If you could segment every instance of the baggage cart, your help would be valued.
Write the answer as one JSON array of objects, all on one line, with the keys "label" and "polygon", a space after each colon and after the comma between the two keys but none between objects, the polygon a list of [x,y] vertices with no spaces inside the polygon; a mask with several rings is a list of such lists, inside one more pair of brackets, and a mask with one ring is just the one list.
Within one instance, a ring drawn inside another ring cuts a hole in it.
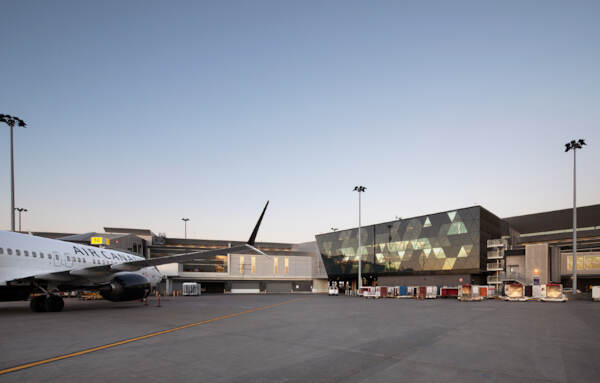
[{"label": "baggage cart", "polygon": [[505,285],[505,294],[504,299],[508,301],[527,301],[527,298],[525,298],[524,293],[525,293],[523,284],[517,283],[511,283],[513,284],[509,284]]},{"label": "baggage cart", "polygon": [[545,302],[565,302],[569,299],[564,295],[563,290],[562,284],[552,283],[547,283],[545,286],[545,295],[540,299]]}]

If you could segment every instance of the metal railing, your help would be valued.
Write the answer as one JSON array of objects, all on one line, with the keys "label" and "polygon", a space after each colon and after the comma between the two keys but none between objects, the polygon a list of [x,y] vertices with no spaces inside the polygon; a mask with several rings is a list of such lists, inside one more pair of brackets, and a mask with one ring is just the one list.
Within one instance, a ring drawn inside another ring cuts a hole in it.
[{"label": "metal railing", "polygon": [[516,281],[524,284],[529,285],[533,284],[533,279],[528,277],[525,275],[520,273],[510,272],[499,272],[498,275],[499,279],[506,282],[507,281]]},{"label": "metal railing", "polygon": [[486,269],[489,271],[500,271],[504,269],[504,262],[498,261],[500,262],[491,262],[486,264]]}]

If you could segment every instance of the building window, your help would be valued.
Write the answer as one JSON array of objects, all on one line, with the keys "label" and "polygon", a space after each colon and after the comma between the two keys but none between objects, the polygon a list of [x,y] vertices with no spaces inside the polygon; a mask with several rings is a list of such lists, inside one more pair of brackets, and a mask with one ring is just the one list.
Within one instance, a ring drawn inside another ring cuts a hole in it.
[{"label": "building window", "polygon": [[256,273],[256,256],[252,256],[251,259],[251,271],[252,273]]},{"label": "building window", "polygon": [[244,272],[244,256],[240,256],[240,274],[243,274]]},{"label": "building window", "polygon": [[285,270],[285,274],[289,274],[289,257],[285,257],[285,265],[284,263]]},{"label": "building window", "polygon": [[274,274],[278,274],[278,257],[274,257]]}]

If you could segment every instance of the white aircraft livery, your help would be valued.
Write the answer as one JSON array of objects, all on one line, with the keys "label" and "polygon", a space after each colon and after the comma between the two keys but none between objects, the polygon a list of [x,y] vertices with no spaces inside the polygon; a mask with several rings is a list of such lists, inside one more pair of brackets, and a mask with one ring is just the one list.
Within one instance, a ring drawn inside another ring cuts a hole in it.
[{"label": "white aircraft livery", "polygon": [[42,293],[31,298],[30,305],[32,311],[39,312],[47,311],[51,312],[62,311],[65,302],[58,293],[62,291],[85,290],[96,290],[106,299],[112,301],[124,301],[140,299],[146,297],[152,287],[159,283],[162,277],[156,266],[164,264],[188,262],[199,258],[248,250],[264,254],[254,246],[257,233],[269,202],[268,200],[248,241],[241,246],[148,259],[110,248],[101,248],[7,231],[0,231],[0,301],[10,301],[27,300],[32,293]]}]

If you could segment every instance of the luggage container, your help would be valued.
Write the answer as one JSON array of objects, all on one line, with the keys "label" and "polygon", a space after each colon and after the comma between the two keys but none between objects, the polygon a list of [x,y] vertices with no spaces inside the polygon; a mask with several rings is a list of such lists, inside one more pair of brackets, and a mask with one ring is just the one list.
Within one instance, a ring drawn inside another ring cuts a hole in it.
[{"label": "luggage container", "polygon": [[545,285],[545,295],[540,299],[545,302],[565,302],[568,300],[564,294],[563,289],[561,284],[552,283],[548,283]]},{"label": "luggage container", "polygon": [[387,296],[389,298],[394,298],[398,296],[399,294],[399,287],[395,286],[393,287],[388,287]]},{"label": "luggage container", "polygon": [[407,290],[407,286],[399,286],[399,294],[397,295],[402,296],[407,296],[408,294]]},{"label": "luggage container", "polygon": [[378,298],[383,298],[387,297],[387,292],[388,288],[385,286],[379,286],[375,287],[375,298],[380,299]]},{"label": "luggage container", "polygon": [[426,291],[426,298],[429,299],[436,299],[437,297],[437,286],[427,286]]},{"label": "luggage container", "polygon": [[477,285],[472,285],[471,289],[471,293],[474,299],[475,298],[479,298],[479,286]]},{"label": "luggage container", "polygon": [[457,298],[458,296],[459,288],[457,287],[442,287],[441,290],[441,296],[444,298]]},{"label": "luggage container", "polygon": [[182,291],[183,289],[182,295],[185,296],[196,296],[201,295],[201,287],[199,283],[191,282],[184,282],[182,286]]},{"label": "luggage container", "polygon": [[483,298],[487,298],[488,293],[488,289],[487,286],[479,286],[478,289],[479,295],[483,300]]},{"label": "luggage container", "polygon": [[600,301],[600,286],[593,286],[592,289],[592,299],[595,301]]},{"label": "luggage container", "polygon": [[460,286],[459,292],[460,291],[458,299],[461,301],[477,301],[482,300],[482,296],[481,298],[478,293],[479,292],[477,286],[473,286],[469,284],[465,284],[465,285]]},{"label": "luggage container", "polygon": [[540,285],[534,285],[532,289],[532,297],[536,299],[540,299],[543,297],[542,292],[542,286]]},{"label": "luggage container", "polygon": [[366,298],[376,298],[377,296],[377,292],[376,287],[370,286],[368,287],[364,287],[360,290],[362,291],[362,296]]},{"label": "luggage container", "polygon": [[505,285],[505,295],[504,299],[510,301],[527,301],[527,300],[524,295],[524,287],[522,284],[518,283],[511,283],[513,284],[509,284]]},{"label": "luggage container", "polygon": [[427,295],[427,287],[425,286],[420,286],[418,287],[417,298],[420,299],[425,299]]}]

